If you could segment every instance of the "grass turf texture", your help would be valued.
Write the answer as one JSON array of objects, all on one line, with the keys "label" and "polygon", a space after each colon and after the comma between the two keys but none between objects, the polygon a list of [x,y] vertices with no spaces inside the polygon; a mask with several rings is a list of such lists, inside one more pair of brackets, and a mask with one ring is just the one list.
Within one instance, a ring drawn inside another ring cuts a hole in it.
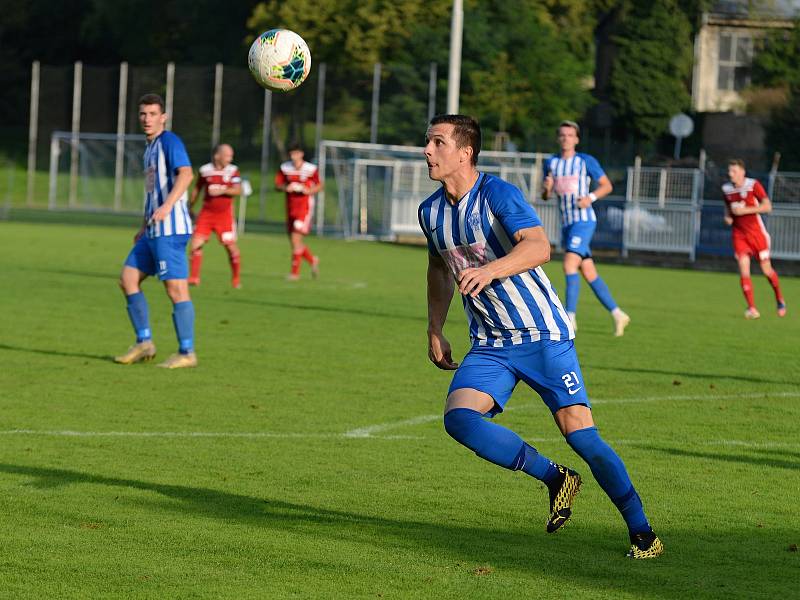
[{"label": "grass turf texture", "polygon": [[[242,240],[244,289],[231,290],[224,252],[214,240],[206,248],[202,286],[196,289],[198,369],[167,372],[147,364],[124,367],[109,361],[132,341],[130,327],[115,280],[134,233],[119,228],[1,223],[0,344],[0,508],[4,517],[0,596],[20,598],[61,597],[303,597],[771,598],[791,595],[800,562],[797,493],[800,488],[800,403],[796,358],[800,281],[783,278],[790,314],[783,321],[775,317],[766,280],[753,278],[762,319],[747,323],[736,275],[600,265],[602,274],[634,322],[623,339],[611,337],[611,320],[583,285],[577,345],[599,428],[626,462],[667,552],[659,560],[639,563],[623,559],[628,540],[623,522],[582,463],[560,438],[541,400],[520,385],[499,422],[516,430],[548,456],[577,468],[586,479],[569,528],[553,537],[545,534],[547,491],[533,479],[486,464],[445,436],[438,417],[451,376],[430,366],[426,358],[425,249],[311,238],[310,246],[322,256],[322,279],[285,282],[290,253],[284,236],[248,236]],[[158,282],[145,282],[159,359],[175,350],[169,302]],[[453,304],[447,333],[459,358],[467,348],[466,327],[460,305]],[[558,264],[546,267],[558,290],[563,288]]]}]

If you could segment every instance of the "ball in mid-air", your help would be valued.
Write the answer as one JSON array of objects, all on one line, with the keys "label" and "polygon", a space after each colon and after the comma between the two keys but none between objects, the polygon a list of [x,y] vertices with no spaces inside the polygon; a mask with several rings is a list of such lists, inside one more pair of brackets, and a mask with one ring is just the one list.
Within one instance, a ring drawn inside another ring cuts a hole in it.
[{"label": "ball in mid-air", "polygon": [[260,34],[251,46],[248,56],[248,63],[250,71],[258,83],[269,90],[285,92],[296,88],[301,85],[308,75],[311,67],[311,56],[309,48],[303,39],[295,32],[285,29],[273,29]]}]

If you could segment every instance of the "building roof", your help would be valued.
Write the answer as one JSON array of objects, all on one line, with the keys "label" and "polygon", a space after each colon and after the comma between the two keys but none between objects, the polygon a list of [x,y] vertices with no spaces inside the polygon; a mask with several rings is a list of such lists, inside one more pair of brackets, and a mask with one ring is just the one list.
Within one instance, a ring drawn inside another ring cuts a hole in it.
[{"label": "building roof", "polygon": [[709,12],[717,18],[748,19],[791,19],[800,18],[800,0],[717,0],[712,6]]}]

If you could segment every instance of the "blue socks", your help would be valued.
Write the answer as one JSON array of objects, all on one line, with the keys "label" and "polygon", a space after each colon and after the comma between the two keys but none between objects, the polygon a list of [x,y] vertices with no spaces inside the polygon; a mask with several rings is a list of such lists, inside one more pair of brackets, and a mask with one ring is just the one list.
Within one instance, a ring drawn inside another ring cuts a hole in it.
[{"label": "blue socks", "polygon": [[174,304],[172,317],[179,345],[179,350],[181,354],[187,354],[193,351],[194,347],[194,310],[192,301],[179,302]]},{"label": "blue socks", "polygon": [[572,432],[566,436],[566,441],[573,449],[589,466],[593,475],[602,488],[619,510],[629,529],[631,535],[647,532],[651,530],[650,526],[645,516],[640,498],[634,488],[622,461],[610,446],[603,441],[595,427],[590,427]]},{"label": "blue socks", "polygon": [[598,299],[608,311],[613,311],[618,306],[611,295],[610,290],[601,277],[598,276],[595,280],[589,283],[590,286]]},{"label": "blue socks", "polygon": [[447,433],[457,441],[488,461],[510,470],[520,470],[546,483],[554,478],[558,473],[555,464],[538,453],[534,448],[527,444],[513,431],[484,419],[478,411],[466,408],[455,408],[444,415],[444,425]]},{"label": "blue socks", "polygon": [[576,273],[572,274],[566,274],[566,304],[565,308],[567,312],[576,313],[580,288],[580,275]]},{"label": "blue socks", "polygon": [[152,336],[149,321],[148,305],[144,293],[140,291],[126,296],[127,302],[127,311],[134,330],[136,334],[136,339],[137,343],[150,340]]}]

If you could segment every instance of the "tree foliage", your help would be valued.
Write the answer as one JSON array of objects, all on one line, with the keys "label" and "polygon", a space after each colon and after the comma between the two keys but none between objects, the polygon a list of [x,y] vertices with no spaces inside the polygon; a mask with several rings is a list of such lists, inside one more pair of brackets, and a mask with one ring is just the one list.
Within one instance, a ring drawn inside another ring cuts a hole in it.
[{"label": "tree foliage", "polygon": [[634,3],[622,18],[620,32],[613,38],[618,50],[611,77],[611,100],[617,116],[642,139],[653,140],[665,132],[671,115],[686,109],[690,103],[687,82],[691,74],[692,60],[691,26],[686,15],[678,10],[676,0],[656,0],[651,3]]}]

